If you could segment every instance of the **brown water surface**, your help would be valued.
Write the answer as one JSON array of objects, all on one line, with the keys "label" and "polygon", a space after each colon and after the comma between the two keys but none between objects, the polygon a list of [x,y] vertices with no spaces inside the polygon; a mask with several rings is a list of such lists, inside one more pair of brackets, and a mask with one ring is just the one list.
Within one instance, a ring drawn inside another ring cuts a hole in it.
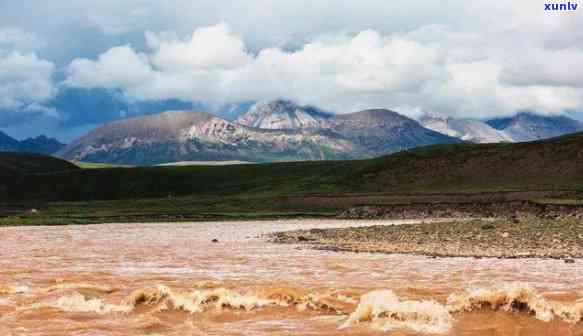
[{"label": "brown water surface", "polygon": [[312,250],[300,246],[271,244],[259,236],[272,232],[298,229],[412,223],[408,221],[376,222],[366,221],[302,220],[263,222],[221,222],[166,224],[121,224],[82,226],[0,228],[0,335],[300,335],[583,335],[583,302],[579,302],[583,294],[583,261],[567,264],[560,260],[520,259],[509,260],[460,258],[434,259],[422,256],[342,253]]}]

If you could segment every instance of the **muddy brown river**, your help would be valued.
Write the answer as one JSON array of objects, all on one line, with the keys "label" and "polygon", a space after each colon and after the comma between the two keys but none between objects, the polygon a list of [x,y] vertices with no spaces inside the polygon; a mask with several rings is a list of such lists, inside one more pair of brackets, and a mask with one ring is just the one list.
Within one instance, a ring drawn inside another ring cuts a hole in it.
[{"label": "muddy brown river", "polygon": [[410,224],[415,221],[361,221],[299,220],[292,221],[226,222],[147,224],[120,224],[81,226],[0,228],[0,335],[73,335],[77,336],[132,335],[583,335],[583,260],[568,264],[560,260],[525,259],[521,260],[458,258],[435,259],[422,256],[319,251],[300,246],[272,244],[260,236],[272,232],[300,229],[376,225]]}]

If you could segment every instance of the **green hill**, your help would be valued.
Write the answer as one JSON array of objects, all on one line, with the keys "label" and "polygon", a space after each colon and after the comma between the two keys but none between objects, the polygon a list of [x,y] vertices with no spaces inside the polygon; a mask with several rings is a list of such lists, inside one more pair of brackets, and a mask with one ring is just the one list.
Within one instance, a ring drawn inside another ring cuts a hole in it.
[{"label": "green hill", "polygon": [[[205,196],[273,196],[319,194],[384,194],[410,192],[470,192],[516,190],[580,190],[583,186],[583,132],[548,140],[513,144],[455,144],[424,147],[371,160],[298,162],[263,164],[245,164],[229,166],[143,167],[127,168],[107,168],[95,170],[68,169],[61,172],[30,176],[12,187],[10,195],[14,199],[65,200],[127,199],[192,195]],[[48,172],[35,170],[31,166],[31,172]]]},{"label": "green hill", "polygon": [[583,189],[583,132],[545,140],[519,143],[483,144],[456,144],[425,147],[372,160],[356,173],[350,181],[348,190],[364,190],[368,192],[415,191],[435,191],[439,192],[460,191],[536,190],[558,190],[562,189],[575,190]]},{"label": "green hill", "polygon": [[0,176],[6,177],[11,176],[18,176],[34,174],[42,174],[63,171],[68,171],[80,169],[77,166],[67,161],[48,156],[33,154],[9,152],[0,152]]},{"label": "green hill", "polygon": [[51,173],[59,171],[69,171],[78,169],[78,167],[66,161],[52,157],[34,154],[19,153],[11,152],[0,152],[0,195],[0,199],[8,201],[23,197],[27,197],[25,192],[22,196],[13,195],[15,188],[21,185],[21,180],[28,176],[35,174],[40,174]]}]

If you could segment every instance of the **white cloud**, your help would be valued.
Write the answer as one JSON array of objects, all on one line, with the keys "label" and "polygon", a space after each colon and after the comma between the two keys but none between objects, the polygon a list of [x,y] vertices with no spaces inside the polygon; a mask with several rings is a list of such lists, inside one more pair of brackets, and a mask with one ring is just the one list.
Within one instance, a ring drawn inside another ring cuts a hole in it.
[{"label": "white cloud", "polygon": [[45,45],[36,35],[13,27],[0,28],[0,111],[4,114],[18,113],[33,114],[40,114],[56,116],[58,112],[53,108],[42,105],[54,96],[55,92],[53,77],[56,67],[52,62],[40,58],[33,50],[39,49]]},{"label": "white cloud", "polygon": [[174,39],[168,40],[166,36],[147,32],[146,37],[149,46],[155,51],[151,58],[152,64],[163,71],[175,72],[230,69],[234,69],[245,65],[251,62],[251,56],[246,53],[244,44],[240,38],[232,34],[226,24],[221,24],[214,26],[206,27],[195,30],[190,38],[186,40]]},{"label": "white cloud", "polygon": [[437,23],[443,23],[460,18],[456,12],[467,1],[461,0],[449,0],[451,8],[443,5],[443,0],[427,0],[414,4],[407,0],[364,0],[340,3],[336,0],[229,0],[229,4],[214,0],[172,0],[162,1],[140,0],[104,0],[88,2],[87,0],[71,0],[44,4],[34,0],[20,0],[34,5],[34,12],[49,13],[58,13],[52,20],[66,23],[74,22],[79,25],[96,28],[101,32],[109,35],[118,36],[134,32],[174,30],[182,34],[190,32],[193,26],[206,26],[225,21],[237,32],[245,36],[254,48],[262,48],[284,44],[296,45],[321,34],[340,31],[355,32],[373,28],[384,32],[403,29],[409,30],[428,20]]},{"label": "white cloud", "polygon": [[29,54],[23,54],[15,51],[7,54],[0,54],[0,110],[18,110],[43,112],[47,112],[47,109],[41,109],[39,104],[43,103],[53,97],[55,90],[52,77],[55,71],[55,66],[51,62],[41,59],[33,53]]},{"label": "white cloud", "polygon": [[[265,48],[253,56],[247,52],[242,38],[238,37],[224,24],[196,29],[188,38],[180,39],[173,33],[145,33],[150,51],[141,54],[128,46],[116,47],[99,56],[97,60],[77,59],[69,66],[67,83],[72,86],[122,89],[131,98],[141,100],[173,98],[220,103],[289,97],[303,103],[314,104],[343,113],[370,107],[402,108],[404,113],[414,116],[425,111],[454,115],[485,117],[507,114],[524,109],[534,109],[542,113],[556,113],[566,109],[583,109],[583,95],[579,87],[582,77],[577,69],[571,70],[582,52],[575,49],[547,49],[535,43],[528,43],[528,52],[514,58],[524,47],[512,48],[503,37],[498,43],[490,34],[483,35],[454,31],[445,26],[431,25],[407,33],[384,35],[374,30],[366,30],[354,35],[342,34],[315,39],[293,51],[285,51],[279,48]],[[550,55],[555,63],[543,62]]]},{"label": "white cloud", "polygon": [[27,50],[34,50],[44,46],[46,44],[40,40],[36,35],[28,32],[25,32],[17,28],[9,27],[0,28],[0,48],[6,49]]},{"label": "white cloud", "polygon": [[97,60],[79,59],[73,61],[69,67],[67,83],[72,86],[84,87],[121,88],[132,97],[138,99],[178,98],[196,101],[201,100],[213,102],[232,101],[287,97],[318,104],[323,100],[343,102],[337,94],[371,94],[417,90],[424,82],[447,77],[446,70],[438,66],[443,57],[437,50],[419,43],[399,36],[385,37],[372,30],[364,31],[354,36],[343,36],[333,40],[311,42],[294,52],[286,52],[277,48],[263,49],[255,58],[246,52],[242,40],[231,33],[226,24],[196,29],[190,38],[181,40],[165,35],[146,34],[148,43],[152,50],[149,54],[140,54],[127,46],[114,48],[99,56]]},{"label": "white cloud", "polygon": [[72,61],[68,68],[69,77],[67,78],[66,83],[73,86],[88,88],[93,87],[97,87],[110,89],[117,88],[129,89],[131,90],[144,85],[148,85],[153,78],[154,72],[149,63],[146,55],[137,53],[129,46],[121,46],[110,49],[103,54],[95,61],[84,59],[76,59]]},{"label": "white cloud", "polygon": [[519,57],[509,58],[507,65],[506,70],[502,79],[506,82],[516,85],[526,85],[571,86],[583,89],[583,68],[581,65],[583,62],[583,49],[572,47],[556,50],[534,49],[526,50],[523,52],[529,56],[517,58]]},{"label": "white cloud", "polygon": [[544,11],[545,0],[506,0],[494,2],[485,0],[420,0],[368,0],[352,1],[318,0],[230,0],[228,4],[214,0],[102,0],[98,1],[78,0],[56,1],[20,0],[0,2],[0,77],[0,122],[17,118],[7,112],[7,106],[27,121],[30,115],[56,116],[59,112],[47,106],[54,93],[54,64],[66,71],[66,85],[88,88],[120,89],[128,99],[149,100],[173,98],[214,104],[285,97],[344,113],[367,107],[386,107],[414,116],[427,111],[466,117],[487,117],[509,114],[526,108],[543,113],[556,113],[566,110],[583,111],[583,75],[580,64],[583,56],[583,7],[572,13],[549,13]]}]

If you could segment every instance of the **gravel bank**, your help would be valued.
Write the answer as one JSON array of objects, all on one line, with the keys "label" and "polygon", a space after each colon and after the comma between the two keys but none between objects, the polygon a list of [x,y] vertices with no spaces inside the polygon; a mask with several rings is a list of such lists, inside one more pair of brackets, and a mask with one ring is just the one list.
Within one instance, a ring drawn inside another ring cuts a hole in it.
[{"label": "gravel bank", "polygon": [[459,221],[393,226],[374,226],[354,228],[298,230],[273,234],[271,240],[277,243],[305,244],[318,249],[343,251],[420,254],[438,257],[484,257],[517,258],[537,257],[548,258],[583,258],[583,222],[575,219],[552,220],[532,217],[510,219]]}]

